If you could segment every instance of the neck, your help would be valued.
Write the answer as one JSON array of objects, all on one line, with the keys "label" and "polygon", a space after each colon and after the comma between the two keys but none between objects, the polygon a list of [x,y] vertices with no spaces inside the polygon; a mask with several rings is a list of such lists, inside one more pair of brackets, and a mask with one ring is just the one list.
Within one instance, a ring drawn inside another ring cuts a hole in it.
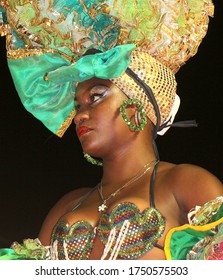
[{"label": "neck", "polygon": [[[123,184],[117,188],[115,188],[115,191],[111,193],[110,194],[109,196],[105,197],[104,198],[103,191],[103,185],[102,181],[101,183],[98,187],[98,191],[102,201],[102,203],[103,204],[99,205],[98,210],[99,212],[104,211],[108,208],[107,203],[108,201],[117,195],[126,188],[133,184],[141,178],[151,169],[153,169],[158,162],[157,160],[153,160],[144,165],[136,174],[129,179]],[[107,189],[108,191],[108,188]]]},{"label": "neck", "polygon": [[119,185],[126,181],[135,175],[139,170],[143,168],[143,166],[151,162],[157,160],[152,147],[148,148],[148,146],[144,149],[140,148],[140,149],[133,148],[129,148],[114,155],[108,158],[103,160],[103,171],[102,182],[104,186],[109,185]]}]

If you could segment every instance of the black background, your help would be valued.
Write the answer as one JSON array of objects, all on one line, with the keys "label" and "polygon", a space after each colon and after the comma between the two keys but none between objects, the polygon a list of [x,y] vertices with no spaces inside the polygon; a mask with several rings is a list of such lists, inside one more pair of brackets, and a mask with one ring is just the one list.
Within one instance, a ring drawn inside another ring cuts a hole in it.
[{"label": "black background", "polygon": [[[101,171],[99,167],[92,166],[84,160],[80,146],[75,134],[74,125],[70,127],[62,139],[56,137],[37,120],[24,109],[17,95],[7,66],[5,48],[5,38],[0,38],[0,81],[1,85],[0,120],[0,247],[8,246],[15,240],[20,241],[25,238],[36,238],[41,224],[48,211],[61,196],[71,190],[78,187],[92,186],[100,180]],[[223,131],[222,117],[223,99],[222,78],[223,56],[223,17],[222,0],[215,1],[215,16],[210,22],[208,32],[201,45],[197,54],[186,63],[176,75],[178,86],[178,94],[181,99],[181,106],[175,121],[195,119],[199,124],[198,128],[172,128],[164,136],[157,139],[157,143],[161,159],[175,163],[191,163],[204,167],[216,175],[223,182]]]}]

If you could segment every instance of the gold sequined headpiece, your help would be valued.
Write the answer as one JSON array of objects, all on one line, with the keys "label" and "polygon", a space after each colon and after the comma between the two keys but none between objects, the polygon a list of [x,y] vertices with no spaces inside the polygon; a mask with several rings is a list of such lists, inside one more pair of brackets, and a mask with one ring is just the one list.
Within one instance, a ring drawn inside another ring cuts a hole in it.
[{"label": "gold sequined headpiece", "polygon": [[[198,47],[207,31],[209,19],[213,14],[214,8],[211,0],[106,0],[35,0],[31,1],[11,0],[0,0],[0,35],[6,35],[8,64],[17,90],[21,100],[27,110],[44,123],[48,128],[61,137],[69,125],[75,113],[74,107],[75,83],[95,77],[112,80],[128,97],[136,97],[142,101],[148,116],[155,125],[157,120],[153,107],[141,87],[133,81],[125,71],[128,67],[134,71],[143,82],[148,84],[152,90],[159,108],[161,119],[160,126],[170,118],[171,112],[176,101],[176,83],[174,75],[185,62],[197,52]],[[97,49],[103,53],[87,56],[82,56],[90,49]]]},{"label": "gold sequined headpiece", "polygon": [[125,72],[119,77],[111,80],[130,98],[136,98],[141,101],[142,104],[149,119],[156,125],[157,121],[157,113],[161,114],[160,115],[160,127],[167,120],[169,116],[175,100],[176,92],[176,82],[175,77],[171,70],[160,63],[149,54],[145,52],[133,51],[129,67],[140,79],[142,81],[150,87],[155,98],[157,105],[159,109],[158,113],[154,108],[154,102],[148,97],[143,88],[140,84],[135,82],[132,77]]}]

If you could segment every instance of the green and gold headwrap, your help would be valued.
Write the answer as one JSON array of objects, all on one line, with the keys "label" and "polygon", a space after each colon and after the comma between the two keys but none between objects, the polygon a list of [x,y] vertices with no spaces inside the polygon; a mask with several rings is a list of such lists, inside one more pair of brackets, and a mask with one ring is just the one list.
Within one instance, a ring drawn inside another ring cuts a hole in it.
[{"label": "green and gold headwrap", "polygon": [[[139,0],[31,0],[0,0],[0,35],[6,35],[8,65],[12,75],[16,89],[25,108],[41,121],[54,133],[61,137],[70,124],[75,114],[74,107],[74,97],[76,89],[76,83],[95,77],[106,79],[110,79],[126,93],[129,97],[134,96],[135,87],[125,77],[125,70],[129,67],[151,87],[158,104],[161,114],[161,124],[165,122],[170,114],[175,100],[176,92],[176,83],[174,75],[183,64],[195,53],[207,31],[209,18],[213,13],[214,8],[211,0]],[[155,123],[154,111],[146,103],[148,117]],[[87,50],[94,48],[102,52],[92,55],[83,56]],[[142,101],[146,99],[144,93],[140,90],[138,94]]]}]

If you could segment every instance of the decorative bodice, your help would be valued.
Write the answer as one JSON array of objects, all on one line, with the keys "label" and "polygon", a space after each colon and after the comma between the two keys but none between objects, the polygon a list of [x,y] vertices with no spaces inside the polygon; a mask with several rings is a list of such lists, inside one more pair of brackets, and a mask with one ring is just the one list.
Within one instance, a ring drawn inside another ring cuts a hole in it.
[{"label": "decorative bodice", "polygon": [[83,260],[89,259],[90,254],[91,254],[97,234],[105,247],[101,259],[117,259],[137,259],[149,251],[157,242],[164,232],[165,226],[165,219],[157,209],[153,208],[147,208],[141,212],[135,204],[128,202],[124,202],[115,206],[110,213],[103,213],[98,222],[97,226],[93,226],[87,221],[78,221],[71,225],[64,220],[58,222],[54,228],[51,239],[51,243],[56,253],[56,258],[60,259]]}]

